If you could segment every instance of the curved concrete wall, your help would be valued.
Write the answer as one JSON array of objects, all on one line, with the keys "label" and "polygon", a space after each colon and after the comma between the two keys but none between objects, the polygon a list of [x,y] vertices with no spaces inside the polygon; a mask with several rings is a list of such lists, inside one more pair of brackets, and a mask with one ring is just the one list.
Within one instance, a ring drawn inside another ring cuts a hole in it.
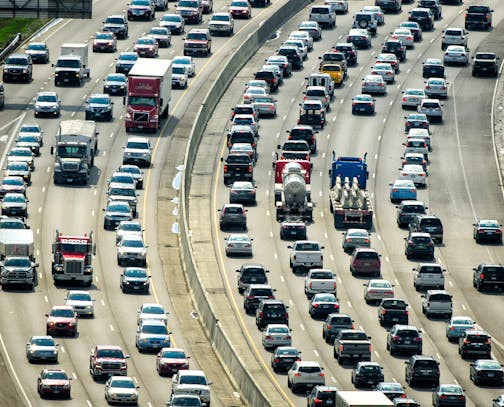
[{"label": "curved concrete wall", "polygon": [[[206,125],[218,102],[235,76],[245,64],[271,35],[278,28],[291,16],[296,13],[309,3],[305,0],[291,0],[285,2],[261,25],[253,32],[229,58],[217,76],[201,105],[192,126],[189,143],[186,151],[182,186],[181,189],[179,241],[182,259],[194,299],[197,304],[201,320],[216,351],[238,388],[247,405],[260,407],[269,406],[277,407],[291,405],[269,381],[264,379],[265,373],[259,362],[252,366],[244,363],[241,353],[244,349],[243,345],[230,342],[226,324],[216,318],[215,307],[200,274],[191,249],[190,235],[188,225],[188,196],[191,184],[191,173],[200,142],[204,134]],[[231,324],[236,330],[236,323]],[[257,380],[261,375],[263,380]],[[250,353],[250,349],[245,350]]]}]

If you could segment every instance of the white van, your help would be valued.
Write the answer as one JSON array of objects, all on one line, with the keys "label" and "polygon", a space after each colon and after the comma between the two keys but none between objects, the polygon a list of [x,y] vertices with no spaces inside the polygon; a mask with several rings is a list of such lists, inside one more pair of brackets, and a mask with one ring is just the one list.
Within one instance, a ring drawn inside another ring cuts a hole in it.
[{"label": "white van", "polygon": [[305,78],[307,81],[307,88],[311,86],[321,86],[325,87],[327,92],[331,98],[331,100],[334,95],[334,82],[329,74],[323,73],[312,73],[309,77]]}]

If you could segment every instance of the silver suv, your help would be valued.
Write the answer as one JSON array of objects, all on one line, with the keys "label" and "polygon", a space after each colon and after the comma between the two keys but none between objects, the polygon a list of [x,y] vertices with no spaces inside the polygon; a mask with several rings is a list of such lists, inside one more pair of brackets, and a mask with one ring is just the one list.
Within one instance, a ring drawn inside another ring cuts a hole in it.
[{"label": "silver suv", "polygon": [[288,386],[294,394],[300,387],[311,388],[318,385],[325,386],[325,376],[323,373],[323,369],[318,362],[312,361],[296,361],[292,366],[288,372]]},{"label": "silver suv", "polygon": [[468,32],[463,28],[457,28],[449,27],[451,28],[446,28],[443,32],[441,47],[444,51],[448,45],[462,45],[467,47],[468,37]]},{"label": "silver suv", "polygon": [[336,24],[336,14],[330,5],[315,5],[311,7],[309,17],[309,21],[314,21],[318,22],[321,26],[325,26],[328,28],[334,28]]},{"label": "silver suv", "polygon": [[150,167],[151,163],[152,152],[152,148],[148,139],[144,137],[134,136],[129,136],[126,145],[124,148],[123,159],[123,164],[134,164],[140,166],[146,167]]},{"label": "silver suv", "polygon": [[417,291],[426,287],[431,288],[444,289],[444,285],[445,279],[443,274],[446,270],[440,264],[436,263],[419,263],[416,268],[413,268],[414,274],[414,280],[413,285]]},{"label": "silver suv", "polygon": [[32,67],[33,69],[32,57],[28,54],[15,54],[8,56],[4,63],[3,70],[3,82],[15,81],[19,81],[30,82],[32,78]]}]

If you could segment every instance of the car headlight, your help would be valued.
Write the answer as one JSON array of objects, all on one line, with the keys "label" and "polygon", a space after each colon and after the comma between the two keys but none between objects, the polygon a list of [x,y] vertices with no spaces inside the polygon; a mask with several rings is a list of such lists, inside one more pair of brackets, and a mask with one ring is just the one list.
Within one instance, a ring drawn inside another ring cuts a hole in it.
[{"label": "car headlight", "polygon": [[89,305],[84,308],[88,309],[92,309],[92,307],[93,306]]},{"label": "car headlight", "polygon": [[123,284],[128,285],[131,283],[127,280],[123,280]]},{"label": "car headlight", "polygon": [[140,342],[145,344],[146,342],[147,344],[148,340],[144,338],[143,337],[140,341]]}]

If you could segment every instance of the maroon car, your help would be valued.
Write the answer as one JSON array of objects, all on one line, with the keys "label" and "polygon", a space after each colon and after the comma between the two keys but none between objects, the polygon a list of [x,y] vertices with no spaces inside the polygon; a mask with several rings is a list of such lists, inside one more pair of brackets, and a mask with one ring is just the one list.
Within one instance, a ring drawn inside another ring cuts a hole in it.
[{"label": "maroon car", "polygon": [[37,390],[41,398],[44,398],[48,396],[66,398],[70,398],[71,390],[71,379],[64,370],[55,368],[51,369],[46,368],[41,371],[37,380]]},{"label": "maroon car", "polygon": [[158,51],[159,45],[157,41],[154,37],[147,36],[145,37],[140,37],[134,45],[134,50],[138,55],[140,57],[148,57],[153,58],[158,56]]},{"label": "maroon car", "polygon": [[7,176],[2,179],[0,186],[0,197],[4,197],[9,192],[26,194],[26,184],[23,178],[19,176]]},{"label": "maroon car", "polygon": [[352,254],[350,262],[350,270],[352,275],[363,274],[367,275],[380,276],[381,272],[381,265],[380,256],[375,249],[362,247],[357,247],[359,248],[355,248]]},{"label": "maroon car", "polygon": [[189,369],[189,358],[191,357],[186,355],[183,349],[177,348],[162,348],[159,352],[157,356],[156,363],[156,368],[160,376],[176,374],[179,370],[184,370]]},{"label": "maroon car", "polygon": [[46,327],[46,335],[56,336],[55,334],[63,335],[67,335],[75,337],[77,334],[77,327],[78,323],[77,319],[77,315],[72,306],[61,305],[63,306],[54,306],[49,314],[46,314],[47,318]]}]

